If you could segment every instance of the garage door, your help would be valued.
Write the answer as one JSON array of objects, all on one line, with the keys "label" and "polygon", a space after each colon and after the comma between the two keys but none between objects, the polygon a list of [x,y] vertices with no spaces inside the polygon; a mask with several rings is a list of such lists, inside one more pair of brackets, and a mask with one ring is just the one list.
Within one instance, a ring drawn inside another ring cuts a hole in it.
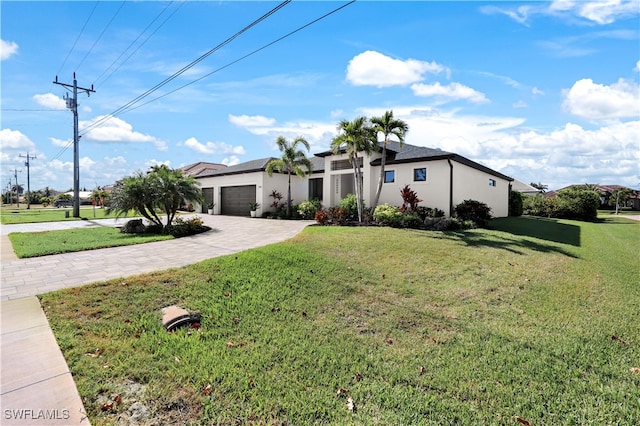
[{"label": "garage door", "polygon": [[245,186],[223,187],[221,189],[221,214],[224,215],[245,216],[249,216],[249,203],[256,201],[256,185],[247,185]]}]

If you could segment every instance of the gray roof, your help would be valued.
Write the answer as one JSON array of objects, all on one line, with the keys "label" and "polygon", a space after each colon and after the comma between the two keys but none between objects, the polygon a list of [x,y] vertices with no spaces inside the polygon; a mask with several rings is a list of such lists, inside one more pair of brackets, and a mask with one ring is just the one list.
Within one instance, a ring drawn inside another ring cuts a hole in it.
[{"label": "gray roof", "polygon": [[[273,157],[260,158],[262,159],[253,160],[213,171],[205,174],[198,174],[198,178],[202,177],[219,176],[257,172],[264,172],[268,163],[277,158]],[[319,173],[324,172],[324,159],[313,157],[308,159],[311,161],[313,168],[312,173]]]},{"label": "gray roof", "polygon": [[[405,144],[401,148],[399,142],[390,142],[387,146],[387,157],[386,164],[393,164],[410,163],[422,161],[432,161],[445,159],[452,160],[489,174],[513,182],[513,178],[496,171],[488,167],[468,159],[460,155],[442,150],[438,148],[431,148]],[[381,159],[376,159],[370,163],[375,166],[381,164]]]}]

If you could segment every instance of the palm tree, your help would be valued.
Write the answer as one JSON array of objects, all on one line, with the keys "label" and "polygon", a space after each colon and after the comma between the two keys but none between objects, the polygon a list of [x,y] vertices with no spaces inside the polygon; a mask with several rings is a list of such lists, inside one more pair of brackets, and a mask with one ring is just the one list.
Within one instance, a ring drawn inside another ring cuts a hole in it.
[{"label": "palm tree", "polygon": [[[176,213],[183,201],[200,203],[204,200],[198,183],[193,176],[184,176],[181,170],[170,169],[165,165],[152,167],[147,174],[139,172],[132,176],[126,177],[115,185],[107,212],[115,211],[118,217],[126,214],[133,209],[153,224],[165,227],[171,224]],[[166,216],[166,225],[163,224],[159,214],[163,212]]]},{"label": "palm tree", "polygon": [[353,167],[356,193],[358,216],[359,223],[363,221],[364,212],[363,185],[363,177],[361,167],[358,161],[360,152],[366,154],[370,154],[377,148],[376,143],[376,134],[366,118],[361,116],[351,121],[345,120],[341,120],[337,127],[339,134],[333,140],[331,145],[332,151],[336,154],[344,150],[347,155],[349,160]]},{"label": "palm tree", "polygon": [[310,149],[310,145],[302,136],[298,136],[291,144],[282,136],[279,136],[276,141],[279,149],[282,153],[282,157],[278,159],[274,159],[269,162],[266,167],[267,172],[271,177],[274,171],[281,173],[287,173],[288,177],[287,212],[287,217],[291,217],[291,207],[292,202],[291,195],[291,175],[294,174],[300,177],[304,177],[311,173],[312,169],[312,165],[310,161],[306,156],[305,152],[298,148],[300,144],[304,146],[308,152]]},{"label": "palm tree", "polygon": [[408,125],[404,120],[393,118],[393,110],[389,111],[386,111],[384,115],[380,117],[375,117],[371,118],[374,131],[378,134],[382,133],[383,137],[381,164],[381,171],[374,201],[371,207],[374,209],[378,204],[384,180],[385,173],[386,153],[387,146],[391,141],[389,136],[395,136],[398,140],[402,148],[405,136],[409,129]]}]

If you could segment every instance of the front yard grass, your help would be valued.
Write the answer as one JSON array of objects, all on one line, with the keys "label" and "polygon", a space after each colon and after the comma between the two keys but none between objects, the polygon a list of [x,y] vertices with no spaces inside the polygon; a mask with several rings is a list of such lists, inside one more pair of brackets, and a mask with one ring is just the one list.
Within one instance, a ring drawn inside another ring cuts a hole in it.
[{"label": "front yard grass", "polygon": [[[526,218],[492,220],[492,230],[433,232],[367,227],[311,227],[287,242],[209,260],[190,266],[41,295],[43,306],[79,389],[92,424],[331,424],[346,425],[435,424],[477,425],[500,424],[637,424],[640,415],[640,343],[640,223],[614,216],[594,223]],[[202,315],[201,327],[166,333],[160,322],[160,308],[175,304]]]},{"label": "front yard grass", "polygon": [[[73,221],[85,219],[94,219],[115,218],[115,214],[107,215],[105,209],[82,206],[79,211],[81,217],[77,218],[73,218],[73,208],[59,208],[49,207],[45,208],[38,205],[32,205],[30,209],[26,209],[26,205],[21,205],[19,209],[15,206],[3,206],[0,210],[0,223],[5,224],[35,223],[42,222]],[[66,211],[69,217],[66,217],[65,211]]]},{"label": "front yard grass", "polygon": [[10,233],[8,236],[12,244],[15,253],[18,258],[25,258],[103,248],[145,243],[173,239],[172,235],[146,234],[122,234],[118,228],[110,227],[93,227],[91,228],[82,228],[39,232],[17,233]]}]

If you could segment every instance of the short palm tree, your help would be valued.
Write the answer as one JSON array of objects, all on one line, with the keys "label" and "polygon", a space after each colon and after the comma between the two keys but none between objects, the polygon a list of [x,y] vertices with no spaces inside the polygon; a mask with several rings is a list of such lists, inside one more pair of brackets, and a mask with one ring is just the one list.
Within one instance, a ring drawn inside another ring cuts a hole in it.
[{"label": "short palm tree", "polygon": [[299,145],[303,145],[308,152],[310,148],[309,142],[300,135],[291,142],[287,141],[283,136],[279,136],[276,141],[279,149],[282,153],[282,157],[278,159],[274,159],[269,162],[266,167],[267,172],[271,177],[274,171],[288,174],[287,210],[286,211],[287,217],[291,217],[292,200],[291,197],[291,175],[294,174],[300,177],[304,177],[312,172],[312,165],[306,154],[303,150],[299,149]]},{"label": "short palm tree", "polygon": [[363,185],[363,177],[361,168],[358,161],[360,151],[364,154],[370,154],[377,149],[376,142],[376,134],[366,118],[361,116],[352,121],[344,120],[340,121],[337,127],[339,134],[333,140],[331,145],[332,151],[336,154],[344,150],[347,155],[349,160],[353,167],[357,202],[358,217],[359,223],[363,221],[364,212]]},{"label": "short palm tree", "polygon": [[387,146],[391,141],[390,137],[395,136],[398,140],[402,148],[405,136],[409,129],[408,124],[402,120],[394,118],[392,109],[391,111],[386,111],[384,115],[380,117],[373,117],[371,120],[375,132],[383,135],[381,166],[381,170],[376,193],[372,207],[374,210],[378,203],[384,181],[386,158],[386,152]]},{"label": "short palm tree", "polygon": [[[111,197],[107,213],[114,211],[118,217],[126,214],[133,209],[153,224],[164,227],[171,224],[182,202],[202,202],[203,198],[199,183],[191,176],[184,176],[181,170],[170,169],[165,165],[151,167],[148,173],[137,172],[134,176],[128,176],[116,184]],[[163,212],[166,216],[166,225],[163,225],[160,215]]]}]

